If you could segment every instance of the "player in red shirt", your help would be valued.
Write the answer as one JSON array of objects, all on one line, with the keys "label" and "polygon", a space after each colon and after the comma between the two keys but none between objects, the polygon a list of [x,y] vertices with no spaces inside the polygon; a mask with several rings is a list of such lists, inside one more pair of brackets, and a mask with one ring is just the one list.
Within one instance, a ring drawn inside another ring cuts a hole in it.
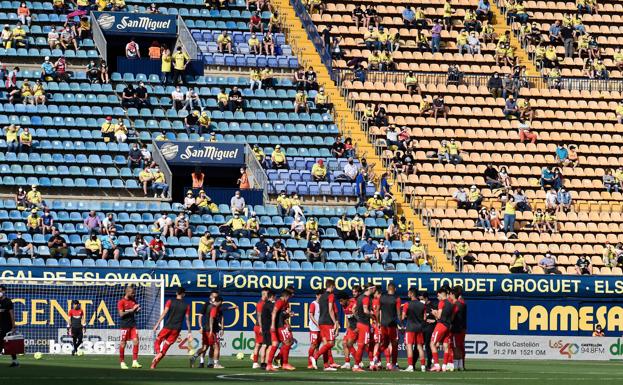
[{"label": "player in red shirt", "polygon": [[124,361],[125,357],[125,348],[127,341],[131,341],[133,345],[133,353],[132,368],[140,368],[143,366],[138,363],[139,342],[136,319],[135,316],[140,310],[140,305],[136,303],[135,298],[136,290],[133,285],[128,285],[125,290],[125,294],[123,298],[118,301],[117,308],[120,319],[121,337],[119,351],[120,365],[121,369],[128,369],[128,367]]},{"label": "player in red shirt", "polygon": [[437,294],[439,302],[438,309],[432,312],[438,321],[432,334],[430,346],[433,357],[434,366],[430,371],[438,372],[446,369],[449,354],[444,354],[444,363],[443,368],[440,368],[438,350],[443,343],[444,352],[449,352],[450,340],[450,331],[453,309],[453,305],[448,298],[448,294],[449,288],[444,286],[437,290]]},{"label": "player in red shirt", "polygon": [[296,369],[289,362],[289,351],[293,342],[292,333],[288,324],[287,320],[292,314],[289,308],[289,301],[294,293],[289,289],[285,289],[282,293],[280,299],[276,301],[273,310],[271,317],[271,346],[267,362],[266,371],[276,371],[277,369],[273,367],[273,362],[278,348],[281,343],[282,369],[290,371]]},{"label": "player in red shirt", "polygon": [[68,333],[72,338],[72,344],[73,346],[72,355],[75,355],[83,341],[83,337],[86,326],[85,314],[81,307],[80,303],[77,299],[72,302],[72,309],[69,310],[68,314],[69,320],[67,326]]},{"label": "player in red shirt", "polygon": [[462,297],[463,290],[462,286],[458,285],[451,290],[452,296],[455,300],[454,305],[451,330],[452,334],[452,344],[454,348],[454,355],[453,366],[455,370],[464,370],[465,346],[465,340],[467,325],[467,308],[463,296]]},{"label": "player in red shirt", "polygon": [[371,360],[370,369],[374,371],[379,369],[380,362],[377,356],[380,356],[381,342],[380,312],[380,300],[382,293],[382,286],[376,285],[371,304],[372,311],[371,340],[373,343],[369,345],[368,353],[372,356]]},{"label": "player in red shirt", "polygon": [[361,372],[365,370],[361,366],[362,359],[364,351],[368,350],[368,346],[370,342],[370,320],[372,316],[371,303],[371,297],[375,291],[374,285],[368,284],[363,291],[357,298],[357,304],[355,308],[355,313],[357,320],[357,349],[355,359],[355,364],[352,370],[355,372]]},{"label": "player in red shirt", "polygon": [[318,322],[320,333],[322,340],[322,345],[314,355],[310,358],[312,367],[317,370],[317,360],[322,354],[323,358],[325,371],[335,371],[338,366],[330,360],[331,349],[334,347],[336,337],[339,333],[339,323],[337,315],[337,311],[336,298],[334,293],[335,287],[335,281],[329,278],[326,282],[326,291],[318,298],[319,311]]},{"label": "player in red shirt", "polygon": [[389,370],[398,370],[397,366],[398,352],[398,325],[400,320],[401,302],[400,298],[396,294],[396,286],[392,283],[387,284],[387,292],[380,297],[380,306],[379,319],[381,340],[380,341],[380,347],[377,352],[376,359],[380,365],[380,353],[384,352],[386,359],[386,368]]},{"label": "player in red shirt", "polygon": [[168,300],[165,304],[164,310],[152,330],[156,332],[163,319],[167,316],[167,320],[162,329],[157,335],[154,346],[156,355],[152,361],[151,369],[155,369],[159,362],[163,359],[171,345],[175,343],[181,331],[183,322],[185,320],[188,332],[187,340],[191,340],[190,311],[190,306],[184,301],[185,293],[185,289],[181,287],[177,289],[175,300]]},{"label": "player in red shirt", "polygon": [[357,320],[355,314],[355,308],[357,304],[357,298],[361,293],[361,287],[357,285],[352,288],[352,298],[346,297],[340,300],[346,320],[346,332],[343,339],[343,346],[345,363],[340,367],[343,369],[351,369],[350,361],[351,355],[353,359],[356,357],[356,350],[354,345],[358,338],[357,331]]},{"label": "player in red shirt", "polygon": [[417,346],[417,350],[421,365],[421,371],[426,372],[426,358],[424,354],[424,334],[423,329],[425,321],[426,306],[422,301],[418,300],[418,290],[413,288],[408,290],[409,301],[402,306],[402,311],[401,320],[406,321],[405,328],[405,340],[408,362],[408,367],[403,371],[410,372],[414,372],[414,346]]},{"label": "player in red shirt", "polygon": [[268,295],[269,289],[264,287],[261,292],[261,299],[257,302],[256,306],[254,331],[255,339],[255,346],[253,354],[253,364],[252,368],[255,369],[261,368],[261,364],[264,360],[267,345],[263,343],[263,337],[261,328],[260,319],[262,312],[263,307]]}]

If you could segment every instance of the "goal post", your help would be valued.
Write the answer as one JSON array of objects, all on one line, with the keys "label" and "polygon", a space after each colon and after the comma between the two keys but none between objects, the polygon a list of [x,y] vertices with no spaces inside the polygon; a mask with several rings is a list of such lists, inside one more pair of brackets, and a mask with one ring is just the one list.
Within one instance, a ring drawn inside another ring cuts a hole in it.
[{"label": "goal post", "polygon": [[5,280],[0,280],[0,284],[7,286],[7,296],[13,300],[17,331],[25,337],[26,353],[35,353],[70,354],[72,340],[68,333],[67,325],[69,320],[68,314],[74,300],[79,301],[85,314],[85,329],[82,350],[88,354],[117,354],[121,334],[119,328],[120,318],[117,311],[117,303],[125,294],[125,290],[128,285],[133,285],[136,289],[135,299],[142,309],[136,314],[138,334],[141,354],[152,354],[154,337],[152,329],[160,315],[164,305],[164,279],[82,279],[60,278],[10,278]]}]

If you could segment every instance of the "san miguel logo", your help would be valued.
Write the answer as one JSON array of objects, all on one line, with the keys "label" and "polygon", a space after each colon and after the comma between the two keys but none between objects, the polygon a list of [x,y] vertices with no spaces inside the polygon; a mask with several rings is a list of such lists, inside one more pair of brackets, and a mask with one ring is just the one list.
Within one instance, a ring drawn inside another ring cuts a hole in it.
[{"label": "san miguel logo", "polygon": [[238,157],[239,149],[225,150],[220,149],[214,146],[204,146],[200,148],[196,148],[192,145],[188,145],[185,150],[179,157],[183,160],[205,159],[214,160],[219,160],[235,159]]},{"label": "san miguel logo", "polygon": [[116,26],[116,30],[123,30],[130,29],[150,31],[163,30],[169,29],[171,26],[172,19],[158,21],[153,19],[149,17],[134,17],[124,16]]}]

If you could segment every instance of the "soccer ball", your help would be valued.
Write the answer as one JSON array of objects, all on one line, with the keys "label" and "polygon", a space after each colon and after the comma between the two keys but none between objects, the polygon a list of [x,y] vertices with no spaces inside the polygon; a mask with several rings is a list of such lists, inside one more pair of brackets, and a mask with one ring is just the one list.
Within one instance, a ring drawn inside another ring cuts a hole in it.
[{"label": "soccer ball", "polygon": [[39,360],[43,358],[43,354],[41,352],[38,352],[34,353],[34,358],[35,360]]},{"label": "soccer ball", "polygon": [[236,354],[236,358],[239,360],[243,360],[245,356],[244,353],[240,352]]},{"label": "soccer ball", "polygon": [[78,350],[76,354],[78,355],[76,356],[84,356],[84,351],[82,350]]}]

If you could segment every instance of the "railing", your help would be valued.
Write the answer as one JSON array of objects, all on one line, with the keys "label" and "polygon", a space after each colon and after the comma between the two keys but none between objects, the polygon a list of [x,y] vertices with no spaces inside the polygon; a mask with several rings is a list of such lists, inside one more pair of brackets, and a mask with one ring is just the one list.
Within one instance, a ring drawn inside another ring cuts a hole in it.
[{"label": "railing", "polygon": [[107,42],[105,37],[99,25],[99,24],[95,18],[93,13],[91,11],[90,15],[92,30],[93,40],[95,45],[99,52],[101,58],[108,63],[107,56]]},{"label": "railing", "polygon": [[200,59],[199,56],[199,48],[190,31],[186,25],[182,17],[178,15],[177,21],[178,31],[178,38],[177,45],[181,45],[186,53],[187,53],[192,60]]},{"label": "railing", "polygon": [[321,60],[328,70],[329,74],[333,74],[332,59],[329,47],[325,47],[323,40],[310,16],[301,0],[289,0],[295,12],[301,21],[308,36],[320,56]]},{"label": "railing", "polygon": [[255,156],[253,152],[248,143],[246,143],[245,159],[245,163],[248,171],[249,177],[249,181],[252,188],[261,189],[263,190],[263,198],[265,203],[268,202],[268,191],[269,183],[268,178],[263,168]]}]

